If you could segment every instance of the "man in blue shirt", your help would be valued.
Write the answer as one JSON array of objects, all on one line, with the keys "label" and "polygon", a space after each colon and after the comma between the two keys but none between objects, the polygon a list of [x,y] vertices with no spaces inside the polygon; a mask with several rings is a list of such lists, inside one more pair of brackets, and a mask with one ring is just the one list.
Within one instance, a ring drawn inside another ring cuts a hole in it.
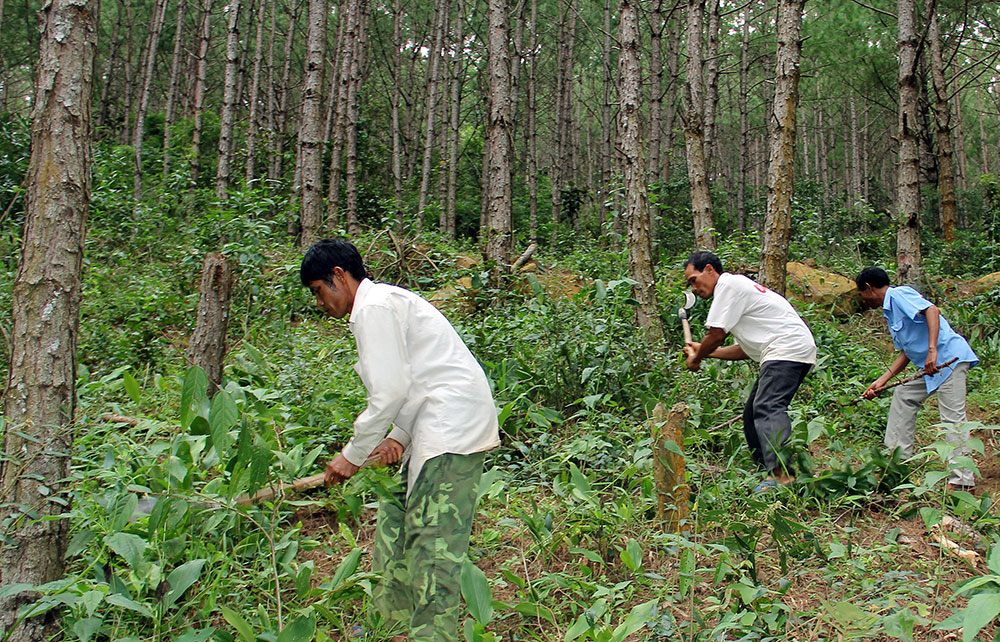
[{"label": "man in blue shirt", "polygon": [[[876,379],[862,395],[866,399],[874,398],[881,387],[902,371],[909,361],[923,367],[924,377],[895,387],[887,424],[885,443],[890,450],[900,446],[903,456],[911,456],[913,449],[916,417],[921,404],[932,394],[937,394],[941,423],[947,425],[946,440],[956,446],[949,460],[953,462],[968,453],[969,430],[962,425],[967,422],[966,407],[966,376],[969,368],[980,362],[966,340],[952,329],[937,307],[909,286],[890,287],[888,274],[882,268],[868,267],[855,279],[863,303],[868,307],[881,307],[895,346],[901,352],[883,375]],[[973,490],[975,482],[973,471],[955,467],[949,479],[949,490]],[[939,366],[957,357],[952,365],[945,367]]]}]

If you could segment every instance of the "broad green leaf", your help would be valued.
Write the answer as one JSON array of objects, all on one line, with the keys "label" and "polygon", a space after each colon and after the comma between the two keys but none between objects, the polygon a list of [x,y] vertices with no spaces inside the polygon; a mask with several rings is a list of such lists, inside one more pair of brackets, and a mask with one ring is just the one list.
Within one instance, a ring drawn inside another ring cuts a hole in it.
[{"label": "broad green leaf", "polygon": [[10,597],[29,590],[34,590],[34,585],[27,583],[14,583],[0,587],[0,600]]},{"label": "broad green leaf", "polygon": [[122,373],[122,377],[125,390],[129,397],[134,403],[139,404],[141,401],[140,390],[140,386],[136,379],[128,372],[126,371]]},{"label": "broad green leaf", "polygon": [[334,589],[339,587],[344,581],[356,572],[362,552],[362,548],[355,548],[346,556],[337,569],[330,581],[329,586]]},{"label": "broad green leaf", "polygon": [[613,638],[616,642],[620,642],[646,625],[651,619],[655,617],[657,605],[657,601],[653,599],[642,604],[635,606],[630,612],[626,620],[613,630]]},{"label": "broad green leaf", "polygon": [[164,597],[164,609],[168,609],[173,606],[188,588],[195,583],[200,575],[202,568],[207,560],[203,559],[198,559],[187,562],[173,570],[168,576],[167,579],[170,589]]},{"label": "broad green leaf", "polygon": [[311,588],[311,579],[314,563],[310,561],[301,566],[296,576],[295,580],[296,596],[300,599],[304,598],[308,593]]},{"label": "broad green leaf", "polygon": [[105,599],[108,603],[136,612],[148,618],[152,619],[153,615],[149,608],[142,604],[126,597],[118,593],[113,593],[108,595]]},{"label": "broad green leaf", "polygon": [[301,616],[284,628],[278,635],[277,642],[308,642],[313,639],[316,625],[315,620],[311,617]]},{"label": "broad green leaf", "polygon": [[197,413],[196,409],[207,396],[208,379],[205,373],[199,366],[192,366],[186,373],[182,386],[180,413],[181,430],[186,430],[190,425],[193,418]]},{"label": "broad green leaf", "polygon": [[476,621],[485,626],[491,621],[493,613],[491,590],[485,574],[467,558],[463,564],[461,575],[461,591],[469,611]]},{"label": "broad green leaf", "polygon": [[239,413],[235,402],[231,394],[223,390],[219,390],[213,398],[209,418],[210,431],[212,438],[212,444],[220,459],[224,460],[235,441],[229,432],[239,421]]},{"label": "broad green leaf", "polygon": [[638,542],[634,538],[629,538],[625,548],[621,553],[621,558],[628,568],[634,572],[639,572],[642,568],[642,551]]},{"label": "broad green leaf", "polygon": [[582,500],[589,501],[593,499],[593,491],[588,480],[574,463],[570,461],[569,465],[570,469],[570,475],[573,486],[572,491],[573,495]]},{"label": "broad green leaf", "polygon": [[1000,613],[1000,593],[982,593],[971,598],[964,610],[963,635],[963,642],[973,642],[980,630],[991,623]]},{"label": "broad green leaf", "polygon": [[604,560],[599,553],[588,549],[578,548],[569,549],[570,554],[578,554],[584,556],[588,560],[594,563],[603,564]]},{"label": "broad green leaf", "polygon": [[75,534],[67,548],[65,555],[68,558],[76,556],[86,548],[95,537],[94,531],[88,529],[84,529]]},{"label": "broad green leaf", "polygon": [[105,544],[113,551],[125,559],[128,564],[135,570],[138,570],[143,561],[143,556],[146,546],[146,542],[139,536],[132,534],[119,532],[105,537]]},{"label": "broad green leaf", "polygon": [[571,642],[582,635],[593,626],[589,623],[584,614],[581,614],[576,621],[566,632],[564,636],[564,642]]},{"label": "broad green leaf", "polygon": [[686,596],[693,583],[693,576],[695,568],[695,558],[694,551],[690,548],[685,548],[681,553],[681,557],[679,567],[679,591],[682,596]]},{"label": "broad green leaf", "polygon": [[541,604],[528,602],[520,602],[514,608],[515,611],[527,617],[535,619],[543,619],[554,625],[558,624],[557,623],[555,616],[551,609]]},{"label": "broad green leaf", "polygon": [[671,452],[679,455],[683,457],[684,453],[675,441],[671,439],[663,442],[663,445],[665,449]]},{"label": "broad green leaf", "polygon": [[73,632],[81,642],[89,642],[94,633],[98,631],[103,621],[101,618],[91,617],[79,619],[73,623],[72,628]]},{"label": "broad green leaf", "polygon": [[1000,544],[994,544],[990,550],[987,559],[987,568],[995,574],[1000,575]]},{"label": "broad green leaf", "polygon": [[220,610],[224,618],[229,624],[235,628],[240,638],[246,642],[255,642],[256,638],[249,623],[236,611],[225,606],[220,606]]}]

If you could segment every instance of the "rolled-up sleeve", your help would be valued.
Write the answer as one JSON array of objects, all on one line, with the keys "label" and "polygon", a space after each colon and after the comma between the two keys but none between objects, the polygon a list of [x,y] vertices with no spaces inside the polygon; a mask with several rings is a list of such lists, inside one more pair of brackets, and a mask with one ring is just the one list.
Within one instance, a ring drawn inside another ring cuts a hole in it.
[{"label": "rolled-up sleeve", "polygon": [[[411,380],[406,352],[403,327],[390,308],[378,305],[364,307],[352,321],[352,331],[356,339],[359,356],[359,373],[368,393],[367,406],[354,422],[354,435],[342,452],[343,456],[354,465],[361,466],[382,440],[406,400]],[[403,440],[398,429],[393,431],[392,437],[406,446],[409,442],[408,436]]]}]

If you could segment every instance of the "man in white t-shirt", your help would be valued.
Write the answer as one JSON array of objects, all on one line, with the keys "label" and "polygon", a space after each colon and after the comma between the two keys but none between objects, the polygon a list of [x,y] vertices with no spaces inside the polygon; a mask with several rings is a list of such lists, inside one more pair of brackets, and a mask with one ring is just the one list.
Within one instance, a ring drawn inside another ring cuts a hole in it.
[{"label": "man in white t-shirt", "polygon": [[[685,264],[685,278],[694,293],[704,299],[713,298],[706,322],[707,331],[701,342],[689,342],[685,348],[687,368],[698,370],[702,360],[709,357],[730,360],[751,359],[761,364],[758,377],[750,393],[743,412],[744,432],[753,457],[770,476],[754,489],[759,492],[792,481],[787,464],[778,453],[790,435],[791,426],[787,411],[789,403],[806,375],[816,362],[816,345],[810,330],[785,298],[742,275],[724,272],[720,259],[711,252],[701,251],[692,254]],[[733,334],[734,344],[727,346],[722,345],[728,334]]]},{"label": "man in white t-shirt", "polygon": [[387,463],[403,462],[398,489],[380,503],[373,548],[373,565],[383,578],[373,592],[373,605],[395,630],[406,630],[406,635],[391,638],[413,642],[457,642],[460,606],[461,570],[468,546],[485,452],[499,447],[498,418],[488,381],[483,370],[450,323],[434,306],[413,292],[369,279],[356,246],[342,239],[326,239],[312,245],[302,260],[299,279],[314,293],[318,306],[338,320],[348,315],[360,358],[355,367],[368,392],[367,407],[355,420],[352,440],[327,465],[326,484],[340,483],[355,474],[370,456]]}]

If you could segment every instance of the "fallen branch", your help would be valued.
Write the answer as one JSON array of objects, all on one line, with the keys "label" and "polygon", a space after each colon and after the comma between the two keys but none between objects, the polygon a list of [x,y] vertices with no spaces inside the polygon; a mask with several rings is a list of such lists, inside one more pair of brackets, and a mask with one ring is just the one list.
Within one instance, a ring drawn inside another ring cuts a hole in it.
[{"label": "fallen branch", "polygon": [[127,424],[131,426],[137,426],[140,420],[136,418],[110,413],[107,413],[100,415],[99,419],[106,422],[123,424]]},{"label": "fallen branch", "polygon": [[533,255],[538,251],[538,244],[532,241],[522,254],[511,266],[511,272],[515,272],[529,261]]}]

